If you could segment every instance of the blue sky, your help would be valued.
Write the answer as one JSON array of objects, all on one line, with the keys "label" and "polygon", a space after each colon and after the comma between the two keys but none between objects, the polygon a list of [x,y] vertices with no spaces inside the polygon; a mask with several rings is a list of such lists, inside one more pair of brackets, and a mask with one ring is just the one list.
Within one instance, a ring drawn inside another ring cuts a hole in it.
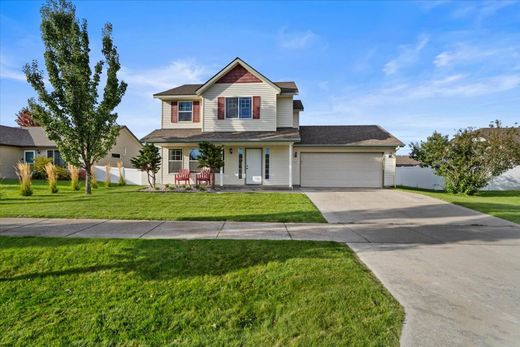
[{"label": "blue sky", "polygon": [[[451,133],[457,128],[469,126],[481,127],[498,118],[510,125],[520,120],[520,1],[503,1],[489,2],[444,1],[360,2],[258,2],[76,1],[77,15],[88,20],[93,61],[99,57],[101,28],[105,22],[112,22],[123,68],[120,75],[130,86],[118,110],[120,124],[127,124],[139,137],[160,126],[160,104],[151,94],[185,83],[203,82],[238,55],[273,81],[293,80],[297,82],[305,109],[301,117],[302,124],[380,124],[406,143],[423,139],[435,130]],[[14,115],[34,93],[25,80],[21,70],[24,63],[37,59],[43,67],[42,46],[39,30],[41,1],[2,1],[0,5],[0,124],[14,125]]]}]

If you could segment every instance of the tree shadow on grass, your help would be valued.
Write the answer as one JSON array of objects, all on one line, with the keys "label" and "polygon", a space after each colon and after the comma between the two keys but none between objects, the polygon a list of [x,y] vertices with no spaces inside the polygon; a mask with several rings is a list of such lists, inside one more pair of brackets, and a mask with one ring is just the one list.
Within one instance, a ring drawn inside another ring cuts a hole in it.
[{"label": "tree shadow on grass", "polygon": [[[118,248],[111,257],[111,262],[85,266],[77,266],[60,270],[36,272],[4,277],[0,277],[0,282],[10,282],[24,280],[30,280],[61,276],[71,276],[94,273],[101,271],[112,271],[124,274],[134,274],[145,281],[155,281],[170,280],[174,278],[187,278],[195,276],[220,276],[229,273],[275,262],[283,262],[293,259],[316,259],[337,258],[351,252],[346,246],[332,242],[302,241],[261,241],[239,240],[192,240],[188,241],[170,240],[88,240],[92,243],[105,243],[103,247],[109,248],[113,247]],[[46,245],[53,244],[54,246],[69,245],[74,239],[56,239],[45,239]],[[31,243],[40,242],[40,238],[24,239],[16,240],[17,246],[26,242]],[[99,252],[100,248],[93,248],[91,252]],[[61,254],[58,249],[56,256],[58,261]]]}]

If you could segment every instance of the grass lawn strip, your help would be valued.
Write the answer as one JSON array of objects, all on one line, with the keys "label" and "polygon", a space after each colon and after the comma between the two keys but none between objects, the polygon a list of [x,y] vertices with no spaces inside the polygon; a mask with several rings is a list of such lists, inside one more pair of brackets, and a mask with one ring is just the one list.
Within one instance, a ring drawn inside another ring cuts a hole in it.
[{"label": "grass lawn strip", "polygon": [[119,240],[0,237],[0,345],[172,345],[281,346],[304,345],[337,346],[347,345],[398,346],[404,314],[400,306],[345,245],[330,242],[201,240],[187,241],[163,240]]},{"label": "grass lawn strip", "polygon": [[436,198],[475,210],[519,224],[520,224],[520,191],[482,191],[472,196],[470,196],[459,194],[452,194],[447,192],[407,188],[401,187],[400,189],[404,191],[412,192],[421,194]]},{"label": "grass lawn strip", "polygon": [[326,222],[320,212],[304,194],[294,193],[159,193],[138,192],[139,186],[124,186],[100,187],[93,190],[93,196],[85,196],[83,191],[72,191],[67,182],[58,182],[59,194],[50,194],[45,181],[34,181],[33,185],[34,195],[29,197],[20,197],[18,181],[11,180],[0,183],[0,217],[25,217],[131,219],[160,220],[214,220],[274,222]]}]

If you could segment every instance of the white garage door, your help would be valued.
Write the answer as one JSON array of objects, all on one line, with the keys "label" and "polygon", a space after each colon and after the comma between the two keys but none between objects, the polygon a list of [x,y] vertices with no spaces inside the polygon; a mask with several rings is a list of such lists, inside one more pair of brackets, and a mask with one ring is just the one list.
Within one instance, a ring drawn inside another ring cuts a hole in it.
[{"label": "white garage door", "polygon": [[382,187],[383,177],[382,161],[383,153],[301,153],[301,186],[306,187]]}]

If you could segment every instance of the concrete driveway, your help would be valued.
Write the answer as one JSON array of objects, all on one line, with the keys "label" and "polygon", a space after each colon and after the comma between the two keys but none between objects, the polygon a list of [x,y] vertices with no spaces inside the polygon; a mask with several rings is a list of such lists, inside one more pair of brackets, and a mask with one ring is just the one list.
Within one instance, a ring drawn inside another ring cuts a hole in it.
[{"label": "concrete driveway", "polygon": [[346,223],[353,232],[367,240],[363,243],[349,242],[350,246],[401,303],[406,310],[406,320],[401,341],[403,346],[520,346],[520,227],[512,223],[421,195],[390,190],[360,190],[339,191],[321,190],[305,190],[307,194],[330,223]]}]

